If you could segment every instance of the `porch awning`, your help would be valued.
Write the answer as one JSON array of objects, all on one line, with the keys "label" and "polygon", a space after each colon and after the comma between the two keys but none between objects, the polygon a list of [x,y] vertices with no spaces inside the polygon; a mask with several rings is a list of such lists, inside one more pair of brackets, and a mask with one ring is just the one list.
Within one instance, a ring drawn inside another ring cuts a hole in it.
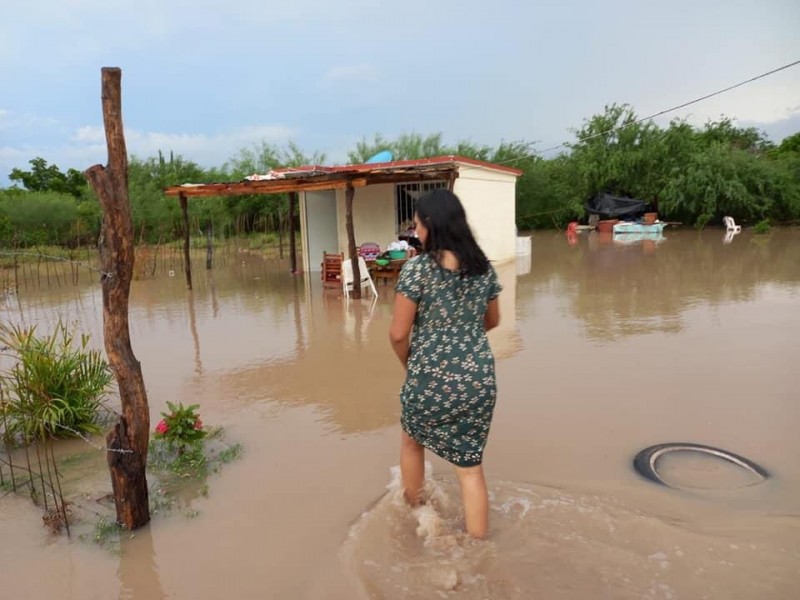
[{"label": "porch awning", "polygon": [[164,192],[168,196],[181,196],[185,197],[283,193],[292,192],[343,189],[349,186],[360,187],[376,184],[451,179],[457,178],[460,165],[471,165],[510,173],[518,176],[522,172],[516,169],[458,156],[445,156],[432,158],[381,163],[338,166],[307,166],[274,170],[267,176],[254,176],[248,180],[224,183],[194,184],[190,183],[167,187]]}]

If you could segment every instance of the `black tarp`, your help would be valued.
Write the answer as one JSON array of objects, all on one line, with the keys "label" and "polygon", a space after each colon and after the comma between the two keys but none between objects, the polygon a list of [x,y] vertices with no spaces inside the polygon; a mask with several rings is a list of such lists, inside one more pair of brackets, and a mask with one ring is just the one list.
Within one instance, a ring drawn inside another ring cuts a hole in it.
[{"label": "black tarp", "polygon": [[648,204],[641,200],[631,198],[616,196],[601,191],[595,198],[588,201],[585,205],[586,210],[590,213],[616,218],[638,216],[646,211]]}]

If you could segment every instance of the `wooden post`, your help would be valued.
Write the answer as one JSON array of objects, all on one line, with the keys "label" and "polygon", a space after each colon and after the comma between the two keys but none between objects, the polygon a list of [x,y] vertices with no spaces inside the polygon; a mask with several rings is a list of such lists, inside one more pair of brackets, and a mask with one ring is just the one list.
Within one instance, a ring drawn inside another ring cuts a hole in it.
[{"label": "wooden post", "polygon": [[289,228],[290,250],[290,266],[292,275],[297,274],[297,258],[295,232],[295,209],[297,201],[297,192],[290,192],[288,196],[289,202],[289,207],[288,211],[289,217]]},{"label": "wooden post", "polygon": [[179,198],[183,218],[184,248],[184,267],[187,286],[188,290],[192,290],[192,280],[190,254],[190,235],[188,211],[188,202],[186,196],[180,193]]},{"label": "wooden post", "polygon": [[207,271],[212,269],[213,255],[213,224],[210,220],[207,226],[207,246],[206,267]]},{"label": "wooden post", "polygon": [[[361,299],[360,270],[357,257],[353,221],[353,202],[355,190],[351,181],[348,180],[346,188],[346,229],[348,237],[348,248],[349,258],[352,264],[353,278],[354,283],[352,297],[355,299]],[[344,271],[341,276],[344,277]]]},{"label": "wooden post", "polygon": [[121,70],[117,68],[102,68],[102,106],[108,153],[108,166],[94,165],[84,173],[97,194],[103,213],[99,246],[102,272],[101,281],[102,288],[105,349],[119,389],[122,414],[106,439],[109,450],[107,454],[118,523],[130,530],[143,526],[150,521],[146,468],[150,423],[148,401],[140,364],[131,347],[129,325],[129,296],[134,263],[133,228],[128,193],[128,161],[123,129],[121,105]]},{"label": "wooden post", "polygon": [[447,186],[448,191],[453,192],[456,176],[456,172],[454,171],[449,174],[448,179],[448,188]]},{"label": "wooden post", "polygon": [[[284,225],[284,221],[281,214],[281,207],[282,203],[278,203],[278,224],[279,246],[279,258],[282,259],[284,258],[284,240],[283,235]],[[265,235],[266,233],[266,227],[265,229]]]}]

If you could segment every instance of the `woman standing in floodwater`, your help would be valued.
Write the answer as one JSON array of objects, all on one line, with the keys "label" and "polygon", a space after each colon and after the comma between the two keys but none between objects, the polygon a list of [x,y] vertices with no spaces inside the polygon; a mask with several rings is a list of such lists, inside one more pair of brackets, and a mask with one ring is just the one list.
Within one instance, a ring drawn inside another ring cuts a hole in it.
[{"label": "woman standing in floodwater", "polygon": [[393,349],[406,370],[406,379],[400,394],[402,408],[401,469],[405,498],[413,506],[420,504],[424,475],[424,449],[428,449],[454,465],[461,489],[467,532],[477,538],[485,538],[488,528],[488,494],[482,466],[483,453],[490,427],[496,396],[494,358],[485,333],[499,324],[498,296],[502,289],[493,268],[474,238],[460,200],[451,192],[440,189],[425,194],[417,202],[414,223],[423,251],[404,265],[397,284],[390,338]]}]

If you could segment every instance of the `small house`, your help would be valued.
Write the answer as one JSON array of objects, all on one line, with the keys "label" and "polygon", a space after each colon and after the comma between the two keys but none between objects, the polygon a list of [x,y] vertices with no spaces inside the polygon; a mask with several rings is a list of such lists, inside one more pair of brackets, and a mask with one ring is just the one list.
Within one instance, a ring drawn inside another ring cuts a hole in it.
[{"label": "small house", "polygon": [[[359,184],[354,190],[352,205],[352,219],[356,245],[372,241],[384,248],[409,226],[413,218],[416,200],[427,191],[438,188],[450,188],[461,199],[474,234],[490,260],[500,262],[514,259],[516,250],[515,201],[516,180],[522,171],[508,167],[457,156],[446,156],[433,158],[335,167],[313,167],[318,172],[328,174],[344,182],[349,179]],[[304,271],[319,271],[322,252],[341,252],[348,257],[347,210],[346,185],[326,189],[300,191],[299,199],[302,244],[308,250],[304,254]],[[291,169],[283,171],[290,177],[304,171]]]},{"label": "small house", "polygon": [[350,250],[368,242],[377,243],[383,250],[411,224],[418,197],[429,190],[446,187],[458,195],[462,202],[475,237],[492,262],[512,261],[517,253],[515,202],[516,180],[523,172],[510,167],[458,156],[443,156],[432,158],[338,166],[310,166],[276,169],[266,174],[255,174],[240,182],[176,185],[165,189],[166,196],[178,197],[186,225],[184,244],[187,284],[191,290],[191,266],[189,255],[188,198],[249,194],[288,194],[290,220],[294,220],[295,211],[298,204],[303,253],[302,264],[297,266],[293,228],[290,232],[292,270],[321,271],[323,253],[340,253],[351,258]]}]

